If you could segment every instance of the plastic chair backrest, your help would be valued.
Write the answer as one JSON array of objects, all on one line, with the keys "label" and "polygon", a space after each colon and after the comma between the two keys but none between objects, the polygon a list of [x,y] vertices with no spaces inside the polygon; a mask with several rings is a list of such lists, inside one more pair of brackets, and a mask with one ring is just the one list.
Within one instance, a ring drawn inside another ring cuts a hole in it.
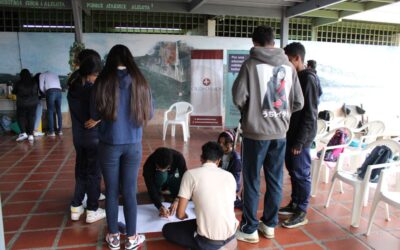
[{"label": "plastic chair backrest", "polygon": [[356,117],[352,115],[348,115],[343,121],[343,125],[346,127],[350,128],[351,129],[356,128],[358,124],[358,120],[357,117]]},{"label": "plastic chair backrest", "polygon": [[384,132],[385,128],[385,124],[383,122],[379,121],[371,121],[373,122],[369,122],[364,125],[367,129],[367,134],[365,134],[369,136],[372,135],[378,135]]},{"label": "plastic chair backrest", "polygon": [[321,119],[318,119],[317,122],[317,135],[321,135],[325,133],[327,129],[327,125],[325,121]]},{"label": "plastic chair backrest", "polygon": [[186,118],[187,113],[193,111],[193,107],[190,103],[186,102],[178,102],[171,105],[170,110],[175,109],[175,120],[185,120]]}]

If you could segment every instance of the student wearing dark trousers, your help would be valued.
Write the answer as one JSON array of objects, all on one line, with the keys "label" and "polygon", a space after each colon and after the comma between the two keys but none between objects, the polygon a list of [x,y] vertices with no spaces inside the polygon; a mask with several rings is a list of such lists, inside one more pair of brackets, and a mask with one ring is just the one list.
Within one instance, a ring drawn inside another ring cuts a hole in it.
[{"label": "student wearing dark trousers", "polygon": [[293,228],[309,223],[306,217],[308,207],[311,187],[311,175],[310,171],[311,163],[310,148],[317,131],[317,122],[319,98],[322,93],[317,76],[312,69],[306,69],[304,65],[305,49],[302,44],[296,42],[288,45],[284,48],[285,52],[297,71],[304,98],[304,106],[302,110],[294,113],[291,118],[289,129],[287,135],[287,145],[285,159],[286,166],[290,176],[292,187],[291,201],[288,205],[279,209],[279,214],[284,215],[290,215],[290,217],[282,223],[282,227]]},{"label": "student wearing dark trousers", "polygon": [[[181,153],[173,149],[162,147],[155,150],[147,159],[143,167],[143,175],[148,192],[149,195],[154,205],[159,211],[159,215],[163,217],[167,217],[171,214],[174,214],[177,207],[178,201],[176,198],[178,194],[182,177],[187,168],[185,159]],[[169,193],[170,197],[173,201],[168,209],[162,205],[162,193]]]},{"label": "student wearing dark trousers", "polygon": [[33,134],[35,117],[36,111],[36,107],[38,103],[38,89],[37,85],[32,77],[30,72],[26,69],[22,69],[20,73],[20,80],[15,84],[13,88],[13,92],[17,97],[17,119],[21,132],[16,140],[17,142],[22,141],[27,139],[30,141],[34,140]]},{"label": "student wearing dark trousers", "polygon": [[92,127],[85,128],[85,122],[90,119],[90,98],[94,83],[101,69],[101,60],[99,54],[86,58],[81,64],[79,70],[68,80],[69,89],[67,97],[71,116],[73,137],[73,141],[76,152],[75,179],[76,182],[75,187],[74,196],[71,202],[71,220],[77,221],[84,212],[83,201],[86,192],[88,197],[87,201],[86,222],[93,223],[106,217],[105,210],[99,207],[98,200],[100,193],[100,188],[101,176],[100,167],[97,160],[98,136],[97,124],[92,124]]},{"label": "student wearing dark trousers", "polygon": [[[256,244],[259,240],[258,230],[265,238],[274,238],[274,230],[278,223],[278,211],[282,197],[282,181],[284,160],[286,144],[286,133],[289,127],[290,115],[303,107],[303,97],[296,71],[281,48],[274,48],[274,33],[271,27],[259,26],[254,31],[252,37],[254,46],[250,52],[250,56],[243,64],[232,88],[233,101],[243,115],[241,125],[243,140],[242,148],[243,168],[242,172],[243,178],[243,213],[240,227],[237,233],[237,239],[243,241]],[[257,217],[261,179],[260,171],[263,167],[267,190],[264,197],[263,214],[261,218]]]},{"label": "student wearing dark trousers", "polygon": [[101,120],[99,131],[99,145],[98,149],[99,161],[104,179],[106,191],[106,210],[108,230],[105,239],[110,249],[120,249],[120,236],[118,226],[118,204],[120,189],[124,200],[123,208],[126,224],[125,250],[136,249],[145,241],[145,236],[137,234],[136,226],[137,218],[137,202],[136,198],[138,173],[142,155],[142,128],[152,117],[153,109],[150,86],[137,66],[129,49],[123,45],[115,45],[110,51],[107,57],[106,63],[95,84],[95,92],[93,100],[97,115],[93,114],[92,119],[87,121],[86,126]]},{"label": "student wearing dark trousers", "polygon": [[235,237],[235,233],[238,223],[234,211],[234,203],[236,195],[236,182],[232,175],[228,172],[218,167],[220,161],[223,155],[223,150],[219,144],[215,142],[208,142],[202,146],[202,150],[201,161],[203,165],[199,168],[191,169],[186,172],[183,177],[178,197],[179,201],[176,216],[179,220],[187,218],[186,209],[189,201],[191,198],[195,206],[196,219],[180,222],[166,224],[162,230],[164,236],[167,240],[184,247],[199,250],[216,250],[229,245],[229,249],[236,249],[237,243]]},{"label": "student wearing dark trousers", "polygon": [[235,208],[242,208],[242,201],[240,198],[241,181],[242,163],[239,154],[235,151],[233,147],[236,135],[236,132],[233,130],[227,130],[223,132],[218,136],[218,142],[224,151],[224,154],[220,162],[219,167],[229,172],[234,176],[236,183],[236,193]]}]

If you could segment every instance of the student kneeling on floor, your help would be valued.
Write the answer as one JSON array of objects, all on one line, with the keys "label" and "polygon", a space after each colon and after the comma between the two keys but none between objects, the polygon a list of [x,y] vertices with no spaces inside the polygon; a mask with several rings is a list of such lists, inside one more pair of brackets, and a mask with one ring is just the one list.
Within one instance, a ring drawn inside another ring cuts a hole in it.
[{"label": "student kneeling on floor", "polygon": [[220,161],[223,155],[223,151],[220,145],[215,142],[208,142],[202,146],[202,150],[201,161],[203,165],[199,168],[188,170],[184,175],[181,184],[178,196],[179,200],[176,217],[183,220],[187,218],[186,209],[189,201],[191,198],[195,206],[195,211],[196,219],[173,223],[166,224],[163,228],[163,234],[166,239],[179,245],[193,249],[209,250],[224,249],[234,249],[237,245],[235,234],[238,224],[234,211],[234,202],[236,198],[236,183],[234,177],[228,172],[218,167]]}]

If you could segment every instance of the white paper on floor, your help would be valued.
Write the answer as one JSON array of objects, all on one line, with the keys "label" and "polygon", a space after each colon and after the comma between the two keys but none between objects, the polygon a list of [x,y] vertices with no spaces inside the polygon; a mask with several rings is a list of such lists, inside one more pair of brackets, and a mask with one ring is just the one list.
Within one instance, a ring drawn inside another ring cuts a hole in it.
[{"label": "white paper on floor", "polygon": [[[145,205],[137,205],[137,233],[161,232],[164,224],[172,222],[178,222],[183,220],[177,219],[175,215],[168,218],[163,218],[159,216],[159,212],[153,204],[149,204]],[[189,202],[186,211],[188,218],[184,220],[192,219],[196,218],[194,211],[194,204],[191,202]],[[125,220],[123,210],[123,206],[119,206],[118,222],[125,225]],[[171,205],[168,203],[162,203],[167,208]]]}]

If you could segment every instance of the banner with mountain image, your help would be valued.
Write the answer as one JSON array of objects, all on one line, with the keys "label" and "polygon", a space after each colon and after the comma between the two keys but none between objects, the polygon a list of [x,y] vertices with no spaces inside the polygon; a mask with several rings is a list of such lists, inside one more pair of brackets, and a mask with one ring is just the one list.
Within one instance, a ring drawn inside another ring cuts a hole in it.
[{"label": "banner with mountain image", "polygon": [[223,106],[223,50],[192,50],[191,55],[191,102],[194,108],[191,118],[190,124],[193,126],[222,126]]}]

